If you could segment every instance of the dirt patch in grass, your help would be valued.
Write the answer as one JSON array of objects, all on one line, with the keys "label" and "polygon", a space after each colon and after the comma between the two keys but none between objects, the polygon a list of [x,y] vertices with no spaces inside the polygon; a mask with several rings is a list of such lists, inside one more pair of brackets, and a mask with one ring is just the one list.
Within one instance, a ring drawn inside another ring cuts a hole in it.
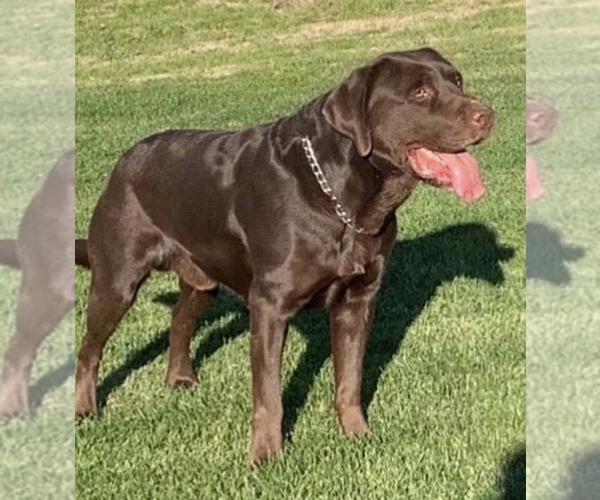
[{"label": "dirt patch in grass", "polygon": [[[203,70],[195,70],[191,68],[187,70],[135,76],[128,79],[130,83],[138,84],[153,81],[171,79],[207,79],[212,80],[230,77],[231,76],[242,71],[243,67],[241,65],[229,64],[227,65],[214,66]],[[96,84],[99,82],[93,82]]]},{"label": "dirt patch in grass", "polygon": [[[250,47],[251,42],[238,42],[231,40],[207,40],[198,42],[191,44],[187,44],[156,54],[139,54],[120,58],[119,63],[124,63],[132,66],[152,64],[158,64],[188,57],[193,55],[216,51],[235,53],[245,50]],[[93,55],[77,56],[77,66],[84,68],[90,68],[105,67],[113,65],[114,61],[101,59]]]},{"label": "dirt patch in grass", "polygon": [[240,72],[242,69],[241,65],[230,64],[224,65],[212,67],[206,70],[201,73],[201,77],[209,79],[219,79],[228,77]]},{"label": "dirt patch in grass", "polygon": [[270,3],[272,9],[277,10],[289,9],[302,8],[313,5],[317,3],[324,3],[323,0],[271,0]]},{"label": "dirt patch in grass", "polygon": [[[405,27],[419,27],[440,20],[459,20],[473,16],[496,7],[492,6],[480,6],[473,2],[462,5],[449,11],[431,10],[416,14],[402,16],[384,17],[327,22],[308,23],[303,25],[295,32],[278,35],[274,38],[280,41],[294,43],[346,36],[366,32],[373,32],[387,30],[395,30]],[[503,4],[502,8],[508,8],[523,5],[519,2]]]},{"label": "dirt patch in grass", "polygon": [[598,7],[599,5],[597,0],[587,0],[579,2],[569,2],[562,0],[527,0],[526,5],[527,16],[559,9],[565,10],[578,9],[582,9]]}]

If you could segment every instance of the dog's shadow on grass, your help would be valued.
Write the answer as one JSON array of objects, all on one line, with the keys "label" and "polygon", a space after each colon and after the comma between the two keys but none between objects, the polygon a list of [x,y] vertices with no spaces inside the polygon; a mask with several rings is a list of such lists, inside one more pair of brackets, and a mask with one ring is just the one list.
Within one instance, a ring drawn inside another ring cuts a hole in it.
[{"label": "dog's shadow on grass", "polygon": [[520,445],[507,456],[504,462],[499,480],[499,487],[500,495],[498,500],[525,500],[526,496],[526,449],[524,445]]},{"label": "dog's shadow on grass", "polygon": [[555,285],[568,285],[571,281],[571,275],[567,263],[576,261],[584,257],[584,250],[576,246],[565,244],[559,232],[535,221],[526,224],[526,241],[527,245],[526,266],[526,279],[542,280]]},{"label": "dog's shadow on grass", "polygon": [[[561,489],[566,495],[560,497],[566,500],[591,500],[600,499],[600,448],[596,446],[577,454],[571,462],[566,477],[562,480]],[[500,495],[499,500],[526,500],[526,448],[522,444],[507,457],[503,466],[499,484]]]},{"label": "dog's shadow on grass", "polygon": [[75,374],[75,357],[72,353],[60,366],[51,371],[46,373],[35,382],[29,389],[29,396],[31,409],[34,410],[38,409],[41,405],[44,397],[56,388],[61,386],[70,378]]},{"label": "dog's shadow on grass", "polygon": [[600,448],[594,447],[579,454],[572,462],[569,468],[569,472],[565,489],[568,491],[568,500],[588,500],[600,498]]},{"label": "dog's shadow on grass", "polygon": [[[395,245],[379,295],[374,324],[366,353],[363,383],[363,406],[367,411],[374,397],[381,375],[398,351],[409,327],[424,309],[440,285],[460,277],[484,281],[497,286],[503,284],[504,276],[501,264],[514,256],[514,249],[499,244],[493,231],[481,224],[473,223],[452,226],[411,240],[399,242]],[[304,311],[296,317],[293,324],[307,340],[306,348],[284,391],[283,398],[285,416],[284,429],[289,440],[300,411],[304,406],[316,378],[331,352],[327,314],[322,311]],[[201,317],[199,325],[209,325],[235,310],[234,319],[221,328],[213,329],[193,354],[195,370],[199,369],[203,362],[226,343],[249,329],[244,306],[229,294],[221,294],[215,305]],[[106,377],[98,389],[101,406],[108,395],[121,385],[131,373],[149,363],[163,353],[168,347],[167,332],[161,332],[147,345],[130,356],[123,366]],[[156,296],[155,301],[172,306],[177,300],[176,292]]]},{"label": "dog's shadow on grass", "polygon": [[[244,306],[230,293],[220,293],[214,305],[202,315],[197,324],[196,329],[212,324],[221,319],[224,315],[233,313],[233,319],[223,327],[213,329],[193,353],[193,367],[197,373],[203,362],[224,345],[235,338],[248,329],[249,323]],[[142,368],[163,354],[168,348],[168,330],[164,330],[156,335],[153,339],[143,347],[130,354],[123,365],[115,370],[106,377],[98,387],[98,396],[99,408],[104,408],[108,396],[121,386],[132,373]],[[168,292],[157,296],[154,301],[173,307],[177,303],[178,293]]]},{"label": "dog's shadow on grass", "polygon": [[[482,224],[465,224],[452,226],[414,239],[396,243],[380,290],[372,329],[364,362],[364,372],[362,394],[362,404],[366,414],[375,395],[379,381],[387,366],[397,353],[410,326],[424,309],[440,285],[460,277],[482,280],[495,285],[502,285],[504,278],[501,263],[513,258],[514,250],[498,243],[495,233]],[[299,315],[295,324],[308,340],[306,349],[284,392],[285,429],[288,439],[295,425],[299,412],[304,405],[316,376],[331,352],[327,315],[308,312]]]}]

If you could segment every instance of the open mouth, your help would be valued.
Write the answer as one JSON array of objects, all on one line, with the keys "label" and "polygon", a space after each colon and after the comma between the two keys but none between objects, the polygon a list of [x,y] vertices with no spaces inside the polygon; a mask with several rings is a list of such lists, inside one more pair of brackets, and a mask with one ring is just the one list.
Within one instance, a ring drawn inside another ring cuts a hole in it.
[{"label": "open mouth", "polygon": [[408,151],[408,161],[414,172],[422,179],[452,189],[464,202],[471,203],[476,201],[484,195],[485,189],[481,177],[478,162],[470,153],[465,150],[455,153],[449,153],[435,152],[425,148],[416,148]]}]

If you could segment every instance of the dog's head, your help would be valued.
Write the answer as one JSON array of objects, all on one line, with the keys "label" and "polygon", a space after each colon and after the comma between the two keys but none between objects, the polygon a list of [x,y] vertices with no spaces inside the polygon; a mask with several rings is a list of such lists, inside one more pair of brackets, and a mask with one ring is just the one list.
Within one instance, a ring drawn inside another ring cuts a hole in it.
[{"label": "dog's head", "polygon": [[[558,119],[558,112],[552,107],[531,96],[526,96],[526,145],[528,146],[536,144],[549,138],[555,130]],[[526,200],[529,202],[541,197],[545,192],[545,188],[542,182],[537,163],[533,157],[528,154],[526,156]]]},{"label": "dog's head", "polygon": [[528,146],[538,143],[547,139],[552,135],[557,124],[558,118],[557,111],[552,107],[528,95],[526,97],[526,143]]},{"label": "dog's head", "polygon": [[323,108],[326,120],[340,133],[352,139],[360,156],[383,158],[399,169],[409,168],[414,176],[437,185],[450,187],[465,201],[474,201],[483,195],[484,188],[476,161],[465,149],[486,139],[490,134],[495,120],[492,109],[464,92],[462,75],[454,66],[433,49],[424,48],[418,50],[383,54],[369,64],[356,70],[338,87],[329,94]]}]

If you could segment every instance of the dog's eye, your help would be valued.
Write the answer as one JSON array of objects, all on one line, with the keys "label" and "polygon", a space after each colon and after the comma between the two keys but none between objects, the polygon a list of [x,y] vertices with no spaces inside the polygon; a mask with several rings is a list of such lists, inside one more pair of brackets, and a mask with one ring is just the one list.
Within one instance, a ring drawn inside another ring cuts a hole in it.
[{"label": "dog's eye", "polygon": [[424,87],[420,87],[415,91],[414,96],[416,99],[421,101],[426,99],[430,97],[430,93],[429,90]]},{"label": "dog's eye", "polygon": [[455,82],[456,86],[460,89],[462,89],[463,85],[462,78],[460,76],[456,76],[455,78]]}]

